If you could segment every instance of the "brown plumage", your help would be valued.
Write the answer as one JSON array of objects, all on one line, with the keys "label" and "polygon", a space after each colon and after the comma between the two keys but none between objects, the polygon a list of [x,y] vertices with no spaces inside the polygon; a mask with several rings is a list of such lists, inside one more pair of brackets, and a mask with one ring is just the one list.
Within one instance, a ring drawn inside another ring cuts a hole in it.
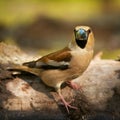
[{"label": "brown plumage", "polygon": [[[69,114],[69,110],[68,107],[73,108],[77,108],[70,105],[70,104],[66,102],[61,93],[60,86],[61,88],[62,83],[66,82],[70,82],[71,84],[71,81],[79,76],[85,71],[89,64],[91,60],[93,55],[94,39],[94,37],[91,28],[87,26],[77,26],[74,30],[74,38],[68,45],[68,46],[63,49],[53,53],[47,55],[35,61],[24,63],[23,62],[23,66],[16,68],[17,69],[24,71],[29,72],[38,76],[42,79],[45,84],[51,87],[54,87],[55,89],[58,93],[66,108]],[[73,85],[72,83],[71,85]]]}]

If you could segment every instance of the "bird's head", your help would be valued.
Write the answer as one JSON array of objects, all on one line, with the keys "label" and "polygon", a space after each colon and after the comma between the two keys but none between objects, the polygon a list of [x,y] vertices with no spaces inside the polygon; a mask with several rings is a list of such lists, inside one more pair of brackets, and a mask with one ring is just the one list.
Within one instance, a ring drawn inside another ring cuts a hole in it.
[{"label": "bird's head", "polygon": [[72,40],[71,44],[72,46],[70,47],[79,47],[81,49],[93,49],[94,45],[94,36],[92,31],[90,27],[86,26],[77,26],[76,28],[75,26],[74,33],[74,40]]}]

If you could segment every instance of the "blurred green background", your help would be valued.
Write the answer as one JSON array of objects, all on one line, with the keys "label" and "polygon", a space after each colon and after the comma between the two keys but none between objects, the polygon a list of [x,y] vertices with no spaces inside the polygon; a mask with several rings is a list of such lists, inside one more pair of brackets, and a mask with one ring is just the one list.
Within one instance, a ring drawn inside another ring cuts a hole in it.
[{"label": "blurred green background", "polygon": [[15,44],[25,51],[29,53],[38,53],[41,55],[48,53],[57,49],[63,48],[73,37],[73,30],[76,25],[87,25],[91,27],[92,28],[95,35],[96,42],[95,46],[95,50],[96,52],[100,51],[104,51],[104,58],[115,58],[119,53],[120,55],[120,0],[0,0],[0,41],[4,41],[8,43]]}]

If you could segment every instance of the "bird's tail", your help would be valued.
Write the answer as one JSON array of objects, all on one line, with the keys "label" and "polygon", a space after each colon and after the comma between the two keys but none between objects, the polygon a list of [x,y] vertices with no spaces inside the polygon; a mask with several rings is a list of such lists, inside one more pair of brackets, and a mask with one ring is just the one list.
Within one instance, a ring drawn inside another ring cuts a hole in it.
[{"label": "bird's tail", "polygon": [[30,61],[32,62],[27,62],[23,63],[23,66],[27,66],[31,68],[35,68],[36,66],[36,62],[34,61]]},{"label": "bird's tail", "polygon": [[31,68],[27,66],[21,65],[14,65],[12,66],[7,68],[7,70],[17,72],[25,72],[33,74],[37,76],[40,76],[42,70],[37,68]]}]

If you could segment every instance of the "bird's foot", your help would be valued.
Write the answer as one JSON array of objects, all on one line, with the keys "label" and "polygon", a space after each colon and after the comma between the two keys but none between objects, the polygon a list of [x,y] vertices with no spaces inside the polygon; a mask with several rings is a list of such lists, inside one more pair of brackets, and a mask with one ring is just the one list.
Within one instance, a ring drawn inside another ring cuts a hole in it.
[{"label": "bird's foot", "polygon": [[66,109],[69,115],[70,111],[69,113],[69,108],[77,110],[78,108],[74,106],[70,105],[71,104],[65,101],[64,104]]},{"label": "bird's foot", "polygon": [[80,86],[76,84],[77,83],[70,81],[65,82],[73,89],[78,90],[80,89]]},{"label": "bird's foot", "polygon": [[63,102],[59,104],[65,106],[66,109],[69,115],[70,112],[69,111],[69,108],[77,110],[78,108],[69,104],[72,104],[70,103],[74,101],[73,98],[70,102],[62,101]]},{"label": "bird's foot", "polygon": [[71,108],[77,110],[78,108],[74,106],[70,105],[70,104],[73,100],[73,98],[70,102],[66,102],[64,98],[60,92],[58,92],[59,95],[66,109],[69,115],[70,111],[69,113],[69,108]]}]

